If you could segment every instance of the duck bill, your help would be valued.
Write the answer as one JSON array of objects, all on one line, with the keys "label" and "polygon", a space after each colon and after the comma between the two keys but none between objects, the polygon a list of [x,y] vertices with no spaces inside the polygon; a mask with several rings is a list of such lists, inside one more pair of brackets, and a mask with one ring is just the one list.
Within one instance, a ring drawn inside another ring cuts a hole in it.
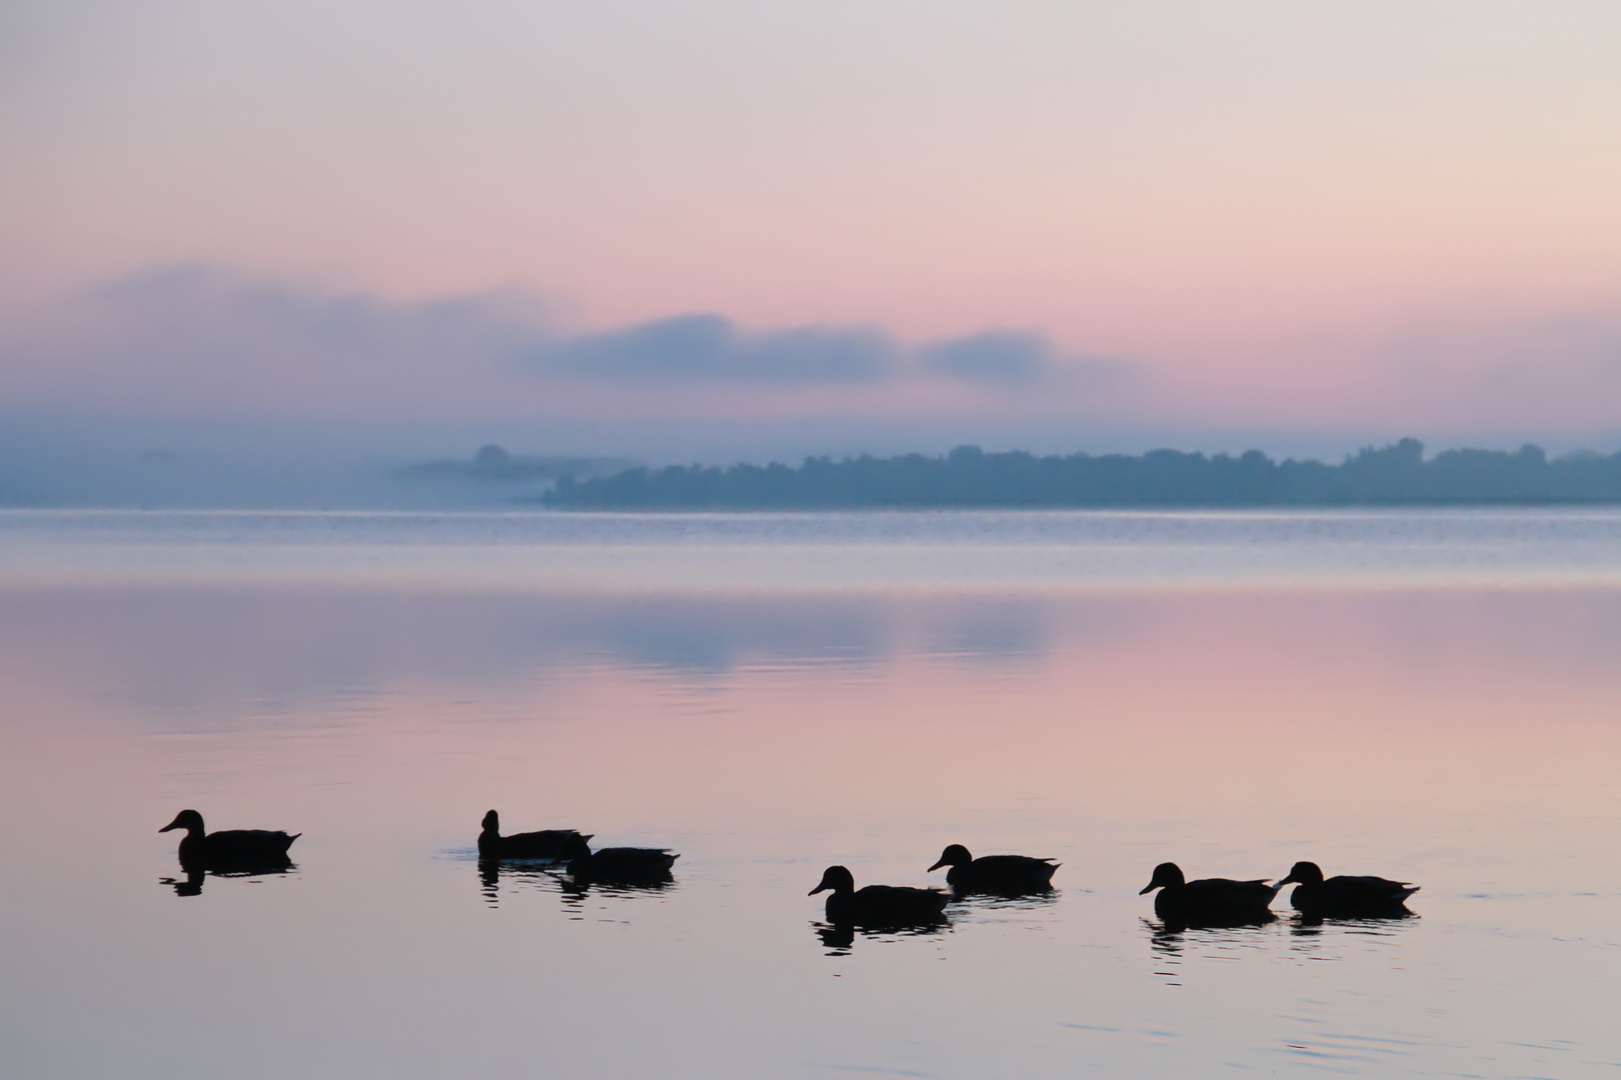
[{"label": "duck bill", "polygon": [[807,896],[816,895],[829,887],[824,883],[814,888],[807,893]]},{"label": "duck bill", "polygon": [[1291,876],[1288,876],[1281,880],[1277,881],[1273,887],[1278,890],[1292,883],[1297,884],[1303,883]]},{"label": "duck bill", "polygon": [[1157,883],[1152,882],[1139,891],[1139,895],[1146,895],[1158,887]]},{"label": "duck bill", "polygon": [[926,872],[932,872],[949,864],[943,859],[930,866]]},{"label": "duck bill", "polygon": [[161,833],[165,833],[181,827],[179,820],[177,818],[176,820],[158,830]]}]

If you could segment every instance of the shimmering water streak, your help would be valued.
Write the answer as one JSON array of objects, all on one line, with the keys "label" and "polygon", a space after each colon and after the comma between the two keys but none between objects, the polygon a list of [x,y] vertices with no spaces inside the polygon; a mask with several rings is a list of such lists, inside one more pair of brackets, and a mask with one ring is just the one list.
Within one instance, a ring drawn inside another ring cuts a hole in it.
[{"label": "shimmering water streak", "polygon": [[1116,587],[1340,584],[1559,585],[1621,584],[1621,510],[1603,509],[1418,510],[1236,513],[1150,512],[970,512],[807,514],[571,514],[539,512],[496,514],[0,511],[0,586],[171,584],[311,584],[385,588],[615,591],[725,589]]}]

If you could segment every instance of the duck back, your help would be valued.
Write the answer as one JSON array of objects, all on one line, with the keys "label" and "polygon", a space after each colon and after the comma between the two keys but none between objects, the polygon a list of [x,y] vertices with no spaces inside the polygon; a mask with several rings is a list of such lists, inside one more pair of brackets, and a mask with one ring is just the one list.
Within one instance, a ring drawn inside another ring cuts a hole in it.
[{"label": "duck back", "polygon": [[480,834],[478,844],[479,854],[482,859],[521,859],[558,861],[565,858],[571,841],[588,841],[590,836],[581,834],[575,830],[542,830],[503,836],[486,831]]},{"label": "duck back", "polygon": [[826,905],[826,914],[829,922],[854,924],[859,926],[897,928],[935,924],[943,920],[945,907],[950,897],[940,890],[900,886],[870,885],[853,892],[835,893],[829,896]]},{"label": "duck back", "polygon": [[679,855],[663,849],[624,847],[607,848],[581,853],[581,845],[575,845],[574,855],[569,864],[569,872],[574,878],[612,884],[656,884],[670,881],[672,868]]},{"label": "duck back", "polygon": [[1059,865],[1050,860],[1018,855],[992,855],[978,858],[968,863],[952,867],[947,874],[947,883],[958,893],[974,892],[1016,895],[1022,893],[1045,891],[1051,888],[1051,879]]},{"label": "duck back", "polygon": [[622,847],[600,849],[593,853],[591,859],[594,868],[604,870],[652,869],[669,871],[680,856],[665,849]]},{"label": "duck back", "polygon": [[1163,887],[1155,898],[1155,912],[1165,922],[1194,926],[1220,926],[1247,925],[1268,922],[1275,918],[1269,907],[1278,890],[1264,880],[1242,881],[1220,878],[1209,878]]},{"label": "duck back", "polygon": [[1375,876],[1342,876],[1325,879],[1321,883],[1297,885],[1290,897],[1292,906],[1302,914],[1332,918],[1399,918],[1413,914],[1404,903],[1420,887]]},{"label": "duck back", "polygon": [[183,868],[217,870],[278,869],[290,865],[289,850],[292,844],[301,834],[289,834],[284,831],[254,830],[227,830],[200,836],[187,835],[179,844],[179,858]]}]

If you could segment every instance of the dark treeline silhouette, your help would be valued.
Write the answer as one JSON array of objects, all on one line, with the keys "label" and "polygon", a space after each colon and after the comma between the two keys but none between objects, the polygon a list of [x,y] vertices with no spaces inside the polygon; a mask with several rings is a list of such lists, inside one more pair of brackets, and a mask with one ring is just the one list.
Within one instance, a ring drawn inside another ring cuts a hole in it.
[{"label": "dark treeline silhouette", "polygon": [[660,469],[637,468],[581,481],[564,476],[542,497],[547,505],[577,509],[791,509],[941,507],[1192,507],[1586,503],[1621,502],[1621,452],[1610,456],[1584,452],[1550,460],[1541,448],[1529,444],[1514,452],[1463,449],[1445,451],[1425,460],[1422,442],[1409,438],[1383,448],[1366,448],[1337,465],[1291,459],[1278,462],[1255,450],[1236,456],[1157,450],[1139,456],[1082,454],[1040,457],[1024,452],[986,453],[973,446],[961,446],[941,458],[915,454],[889,458],[807,458],[802,465],[673,466]]}]

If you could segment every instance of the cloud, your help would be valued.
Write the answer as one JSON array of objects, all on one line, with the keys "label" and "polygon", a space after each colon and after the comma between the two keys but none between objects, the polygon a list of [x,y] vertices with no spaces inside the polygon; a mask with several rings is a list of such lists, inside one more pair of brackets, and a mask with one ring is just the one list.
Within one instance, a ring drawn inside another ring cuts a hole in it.
[{"label": "cloud", "polygon": [[720,314],[700,312],[581,331],[558,324],[543,298],[519,292],[491,292],[405,300],[298,279],[275,278],[212,266],[182,265],[149,269],[89,288],[0,323],[0,406],[7,414],[202,417],[294,417],[390,420],[541,418],[704,422],[797,417],[879,424],[935,416],[960,425],[977,417],[1119,415],[1138,407],[1140,386],[1121,376],[1128,366],[1067,356],[1037,333],[997,329],[918,344],[881,327],[853,323],[750,328]]},{"label": "cloud", "polygon": [[489,395],[501,380],[497,360],[518,353],[543,333],[540,307],[527,297],[496,293],[401,303],[363,293],[338,291],[203,266],[176,266],[143,271],[76,294],[0,328],[0,391],[13,403],[93,406],[155,405],[177,408],[317,409],[327,405],[387,409],[438,402],[449,405]]},{"label": "cloud", "polygon": [[529,362],[534,371],[576,378],[684,384],[783,385],[862,383],[882,380],[894,375],[899,350],[889,336],[870,328],[813,326],[749,334],[716,314],[689,314],[553,342],[536,349]]},{"label": "cloud", "polygon": [[1054,351],[1050,343],[1041,335],[1014,331],[989,331],[925,346],[921,351],[922,362],[926,369],[966,380],[1014,385],[1029,384],[1049,373]]},{"label": "cloud", "polygon": [[1117,391],[1139,381],[1144,372],[1140,365],[1123,360],[1088,357],[1064,356],[1046,336],[1028,331],[992,330],[929,344],[918,350],[921,365],[926,371],[969,383],[998,386],[1011,390],[1028,389],[1044,392],[1079,391],[1093,394]]}]

